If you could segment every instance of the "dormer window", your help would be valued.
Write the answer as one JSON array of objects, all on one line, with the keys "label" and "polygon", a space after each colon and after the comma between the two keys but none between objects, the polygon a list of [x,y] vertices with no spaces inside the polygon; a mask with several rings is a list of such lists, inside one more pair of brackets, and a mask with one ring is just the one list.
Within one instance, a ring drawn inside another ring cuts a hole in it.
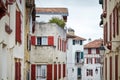
[{"label": "dormer window", "polygon": [[82,40],[73,40],[73,45],[79,44],[82,45],[83,44]]}]

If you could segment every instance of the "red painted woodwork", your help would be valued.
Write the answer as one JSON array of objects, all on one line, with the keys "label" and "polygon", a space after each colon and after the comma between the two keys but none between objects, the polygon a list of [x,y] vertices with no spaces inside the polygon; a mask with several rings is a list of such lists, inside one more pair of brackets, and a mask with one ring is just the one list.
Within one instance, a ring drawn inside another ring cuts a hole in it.
[{"label": "red painted woodwork", "polygon": [[115,55],[115,80],[118,80],[118,55]]},{"label": "red painted woodwork", "polygon": [[31,36],[31,44],[34,45],[36,44],[36,37],[35,36]]},{"label": "red painted woodwork", "polygon": [[15,62],[15,80],[18,80],[18,64],[19,63]]},{"label": "red painted woodwork", "polygon": [[112,39],[112,13],[109,18],[109,24],[110,28],[109,35],[110,33],[109,38],[110,42]]},{"label": "red painted woodwork", "polygon": [[20,12],[16,10],[16,42],[22,43],[21,42],[21,16]]},{"label": "red painted woodwork", "polygon": [[108,27],[107,22],[104,27],[104,46],[107,42],[108,40],[107,36],[108,38]]},{"label": "red painted woodwork", "polygon": [[63,64],[63,77],[67,76],[66,75],[66,64]]},{"label": "red painted woodwork", "polygon": [[62,46],[61,48],[62,44],[61,46],[62,42],[61,37],[60,40],[60,52],[61,50]]},{"label": "red painted woodwork", "polygon": [[110,72],[109,77],[110,75],[110,80],[112,80],[112,57],[110,57],[110,63],[109,61],[110,65]]},{"label": "red painted woodwork", "polygon": [[88,48],[88,54],[91,54],[91,48]]},{"label": "red painted woodwork", "polygon": [[105,80],[107,80],[107,58],[105,58]]},{"label": "red painted woodwork", "polygon": [[58,37],[58,51],[59,49],[59,41],[60,41]]},{"label": "red painted woodwork", "polygon": [[48,64],[47,67],[47,80],[52,80],[52,64]]},{"label": "red painted woodwork", "polygon": [[31,80],[36,80],[36,66],[37,65],[33,64],[31,66]]},{"label": "red painted woodwork", "polygon": [[48,36],[48,45],[52,45],[53,47],[54,43],[54,37],[52,36]]},{"label": "red painted woodwork", "polygon": [[94,63],[96,63],[96,58],[94,58]]},{"label": "red painted woodwork", "polygon": [[88,64],[88,58],[86,58],[86,64]]},{"label": "red painted woodwork", "polygon": [[61,77],[61,64],[59,64],[59,80]]},{"label": "red painted woodwork", "polygon": [[54,80],[57,80],[57,64],[54,64]]},{"label": "red painted woodwork", "polygon": [[96,54],[100,54],[99,48],[96,48]]}]

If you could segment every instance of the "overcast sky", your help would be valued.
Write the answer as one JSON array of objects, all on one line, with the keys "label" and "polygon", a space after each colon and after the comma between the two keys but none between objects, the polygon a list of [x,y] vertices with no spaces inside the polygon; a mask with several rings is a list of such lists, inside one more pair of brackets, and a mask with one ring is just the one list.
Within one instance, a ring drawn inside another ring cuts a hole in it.
[{"label": "overcast sky", "polygon": [[76,35],[84,38],[87,39],[91,38],[92,40],[102,38],[103,34],[102,30],[103,31],[104,30],[100,27],[99,26],[100,19],[100,15],[102,12],[102,8],[100,4],[99,5],[99,0],[36,0],[36,7],[63,7],[68,8],[69,15],[68,18],[67,25],[68,29],[70,27],[74,29],[75,31],[75,33]]}]

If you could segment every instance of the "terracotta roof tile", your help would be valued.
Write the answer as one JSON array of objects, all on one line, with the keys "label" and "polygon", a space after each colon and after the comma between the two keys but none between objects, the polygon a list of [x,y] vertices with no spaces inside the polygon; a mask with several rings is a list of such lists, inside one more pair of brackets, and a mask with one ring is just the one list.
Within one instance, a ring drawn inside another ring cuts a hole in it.
[{"label": "terracotta roof tile", "polygon": [[87,39],[74,35],[67,34],[67,38],[72,38],[74,40],[85,40]]},{"label": "terracotta roof tile", "polygon": [[84,48],[98,48],[103,44],[103,40],[102,39],[98,39],[90,42],[85,45],[84,44]]},{"label": "terracotta roof tile", "polygon": [[64,16],[68,16],[68,9],[66,8],[36,8],[36,13],[43,14],[60,14]]}]

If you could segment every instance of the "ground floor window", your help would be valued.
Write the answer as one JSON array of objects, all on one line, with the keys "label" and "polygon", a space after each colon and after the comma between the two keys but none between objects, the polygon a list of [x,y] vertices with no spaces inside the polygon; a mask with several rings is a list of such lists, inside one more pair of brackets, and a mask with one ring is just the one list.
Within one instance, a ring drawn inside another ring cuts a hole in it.
[{"label": "ground floor window", "polygon": [[37,65],[36,70],[36,80],[46,80],[47,74],[47,69],[46,65]]}]

